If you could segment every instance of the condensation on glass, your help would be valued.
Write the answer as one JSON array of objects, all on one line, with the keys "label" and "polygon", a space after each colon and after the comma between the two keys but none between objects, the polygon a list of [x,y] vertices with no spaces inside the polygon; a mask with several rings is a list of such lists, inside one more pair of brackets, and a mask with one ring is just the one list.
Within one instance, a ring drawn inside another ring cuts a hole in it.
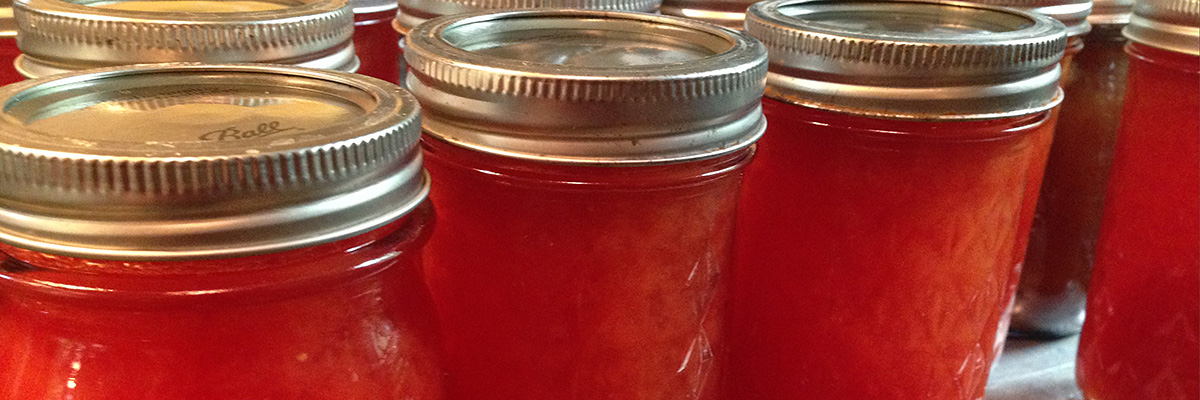
[{"label": "condensation on glass", "polygon": [[439,213],[438,227],[425,254],[429,282],[445,337],[452,398],[561,399],[606,398],[632,399],[714,399],[725,362],[724,328],[736,209],[742,170],[766,124],[760,109],[766,65],[766,49],[750,37],[709,24],[648,14],[569,10],[464,15],[437,19],[417,27],[407,37],[408,84],[425,108],[423,147],[435,187],[431,199]]},{"label": "condensation on glass", "polygon": [[859,2],[786,0],[757,3],[747,13],[746,32],[766,43],[771,61],[763,107],[770,124],[745,175],[745,185],[739,209],[730,337],[732,360],[726,396],[742,399],[781,399],[972,400],[982,398],[1016,264],[1014,250],[1037,140],[1053,129],[1053,110],[1060,100],[1060,64],[1068,39],[1064,25],[1049,17],[1001,7],[954,2],[865,1]]},{"label": "condensation on glass", "polygon": [[0,395],[31,400],[100,399],[248,399],[252,398],[357,399],[442,399],[442,372],[433,312],[418,256],[430,233],[432,213],[426,197],[429,184],[421,164],[416,98],[391,85],[349,73],[267,66],[193,65],[121,67],[27,81],[0,89],[5,117],[0,120],[0,309]]},{"label": "condensation on glass", "polygon": [[33,78],[91,68],[146,63],[182,62],[223,63],[271,63],[350,72],[355,72],[360,68],[353,41],[354,13],[346,0],[70,0],[15,0],[14,13],[19,34],[18,45],[22,53],[14,64],[23,77]]},{"label": "condensation on glass", "polygon": [[1200,3],[1196,0],[1141,0],[1134,5],[1134,15],[1123,32],[1130,42],[1126,49],[1130,57],[1124,104],[1105,202],[1077,365],[1077,380],[1087,400],[1170,399],[1194,400],[1200,397],[1200,246],[1200,151],[1200,37]]}]

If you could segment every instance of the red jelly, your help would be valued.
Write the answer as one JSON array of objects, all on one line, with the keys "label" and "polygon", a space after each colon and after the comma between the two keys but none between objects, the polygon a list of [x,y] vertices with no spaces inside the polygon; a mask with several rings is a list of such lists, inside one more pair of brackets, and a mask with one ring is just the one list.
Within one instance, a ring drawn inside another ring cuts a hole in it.
[{"label": "red jelly", "polygon": [[[0,397],[27,399],[406,399],[441,400],[443,387],[436,321],[420,263],[420,252],[430,234],[433,217],[416,141],[418,109],[412,96],[351,74],[267,67],[197,65],[189,67],[142,67],[18,83],[0,90],[0,96],[9,106],[0,128],[0,250],[0,384]],[[94,130],[90,126],[128,126],[131,130]]]},{"label": "red jelly", "polygon": [[[1093,0],[972,0],[971,3],[1015,8],[1027,12],[1051,17],[1064,24],[1069,39],[1061,63],[1062,69],[1061,84],[1065,85],[1074,80],[1073,74],[1076,69],[1072,66],[1074,58],[1084,47],[1084,37],[1091,28],[1088,17],[1093,8]],[[1018,286],[1019,278],[1023,273],[1023,263],[1036,213],[1039,196],[1054,134],[1054,129],[1048,129],[1035,137],[1033,143],[1033,155],[1028,171],[1028,177],[1014,249],[1016,266],[1011,277],[1007,291],[1007,298],[1014,299]],[[1004,303],[1005,315],[1001,322],[996,345],[999,351],[1009,330],[1010,316],[1026,324],[1024,328],[1029,329],[1028,318],[1048,312],[1042,308],[1054,308],[1054,304],[1017,303],[1011,300]],[[1057,124],[1058,114],[1053,115],[1048,123],[1053,126]],[[1038,330],[1051,328],[1041,326],[1060,322],[1055,320],[1039,326]],[[1059,329],[1071,330],[1069,321],[1062,321],[1069,327]],[[1075,318],[1077,330],[1079,318]],[[1068,94],[1064,99],[1073,99]],[[1026,331],[1030,334],[1038,334],[1033,331]],[[1076,313],[1083,313],[1081,308]],[[1033,274],[1043,273],[1039,270]]]},{"label": "red jelly", "polygon": [[1064,59],[1064,99],[1038,202],[1038,210],[1033,219],[1019,288],[1014,304],[1013,333],[1029,336],[1060,336],[1078,333],[1082,325],[1087,283],[1090,277],[1103,208],[1104,192],[1116,138],[1117,124],[1123,102],[1128,59],[1122,50],[1126,42],[1119,32],[1129,18],[1130,7],[1110,2],[1099,3],[1089,18],[1094,29],[1083,38],[1084,48],[1069,65]]},{"label": "red jelly", "polygon": [[[1061,25],[1048,18],[1001,8],[960,3],[862,2],[776,0],[756,4],[748,10],[746,31],[766,44],[772,60],[763,110],[771,124],[759,144],[755,162],[747,168],[739,212],[730,327],[731,359],[726,390],[729,399],[775,399],[972,400],[982,398],[1015,263],[1013,252],[1037,139],[1050,136],[1052,108],[1060,97],[1057,83],[1066,37]],[[995,64],[974,64],[966,60],[1018,53],[1030,58]],[[922,46],[896,46],[896,41]]]},{"label": "red jelly", "polygon": [[463,399],[717,399],[716,384],[726,361],[724,330],[735,217],[742,170],[752,157],[750,146],[766,126],[759,109],[766,58],[765,49],[752,38],[711,25],[647,14],[561,10],[520,12],[442,19],[417,27],[408,38],[409,84],[426,109],[424,146],[435,189],[431,199],[440,212],[438,227],[425,253],[428,279],[445,337],[451,397]]},{"label": "red jelly", "polygon": [[355,17],[353,42],[361,64],[357,72],[361,74],[385,80],[392,83],[400,83],[401,57],[400,49],[396,45],[400,39],[399,33],[390,26],[396,15],[397,5],[396,1],[386,0],[382,2],[353,0],[352,4]]},{"label": "red jelly", "polygon": [[1078,381],[1087,400],[1164,399],[1200,399],[1200,247],[1200,168],[1200,122],[1197,114],[1200,104],[1200,37],[1196,36],[1200,17],[1196,1],[1151,0],[1138,3],[1125,34],[1132,41],[1127,49],[1131,58],[1126,95],[1106,199],[1077,368]]},{"label": "red jelly", "polygon": [[13,19],[11,7],[0,7],[0,86],[20,81],[24,78],[16,71],[13,64],[16,57],[21,54],[16,42],[16,31],[15,20]]}]

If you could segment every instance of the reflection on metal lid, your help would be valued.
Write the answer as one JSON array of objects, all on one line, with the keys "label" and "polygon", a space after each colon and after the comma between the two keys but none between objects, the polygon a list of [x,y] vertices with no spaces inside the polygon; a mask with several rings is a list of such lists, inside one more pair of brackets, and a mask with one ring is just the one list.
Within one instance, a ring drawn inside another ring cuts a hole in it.
[{"label": "reflection on metal lid", "polygon": [[275,66],[194,64],[97,70],[14,84],[0,90],[3,111],[0,130],[0,240],[21,247],[85,258],[150,260],[231,257],[271,252],[328,242],[370,230],[398,218],[422,200],[427,189],[416,144],[419,136],[419,109],[412,95],[382,81],[346,73]]},{"label": "reflection on metal lid", "polygon": [[89,68],[154,62],[273,63],[353,72],[359,66],[352,42],[353,16],[348,0],[128,0],[17,0],[14,4],[15,17],[20,35],[19,45],[24,55],[18,60],[17,67],[26,77],[37,77]]},{"label": "reflection on metal lid", "polygon": [[575,10],[537,10],[489,14],[472,14],[438,18],[416,28],[407,37],[405,56],[411,71],[406,82],[428,112],[424,127],[430,135],[482,152],[555,163],[608,164],[639,164],[670,163],[718,156],[752,145],[766,126],[759,107],[766,70],[766,50],[760,43],[741,33],[705,23],[650,14]]},{"label": "reflection on metal lid", "polygon": [[774,0],[757,3],[747,11],[746,32],[762,41],[769,49],[771,70],[767,78],[767,96],[798,104],[868,116],[905,119],[982,119],[1027,114],[1045,110],[1060,102],[1058,83],[1060,72],[1058,63],[1063,56],[1067,40],[1063,25],[1054,19],[1012,9],[959,2],[806,0]]}]

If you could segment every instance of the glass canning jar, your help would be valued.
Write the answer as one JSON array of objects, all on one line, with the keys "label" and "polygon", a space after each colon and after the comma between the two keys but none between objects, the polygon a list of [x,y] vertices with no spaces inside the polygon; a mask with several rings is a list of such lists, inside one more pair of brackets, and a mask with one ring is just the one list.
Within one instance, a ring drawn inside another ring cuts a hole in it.
[{"label": "glass canning jar", "polygon": [[[1014,247],[1016,268],[1013,268],[1006,294],[1007,301],[1003,304],[1005,312],[1000,324],[996,343],[997,353],[1003,347],[1015,306],[1015,298],[1023,268],[1023,263],[1029,242],[1030,232],[1034,221],[1041,188],[1058,118],[1056,113],[1050,120],[1051,129],[1041,130],[1034,138],[1034,152],[1028,172],[1027,187],[1024,191],[1024,198]],[[1072,65],[1075,57],[1084,47],[1084,36],[1092,29],[1088,19],[1093,7],[1093,0],[968,0],[972,3],[993,6],[1008,7],[1035,14],[1049,16],[1064,24],[1068,37],[1066,50],[1061,60],[1062,72],[1060,79],[1060,85],[1064,86],[1075,78],[1071,76],[1075,69]],[[1029,310],[1031,304],[1022,304],[1022,309],[1026,314],[1037,313],[1037,310]],[[1059,112],[1061,108],[1053,111]]]},{"label": "glass canning jar", "polygon": [[1200,142],[1200,36],[1200,2],[1193,0],[1141,0],[1134,5],[1134,15],[1124,32],[1131,42],[1127,48],[1130,58],[1126,94],[1105,201],[1077,367],[1077,380],[1087,400],[1164,399],[1200,399],[1200,246]]},{"label": "glass canning jar", "polygon": [[436,17],[481,12],[497,12],[519,10],[564,8],[607,11],[621,11],[653,13],[658,9],[663,0],[399,0],[399,7],[392,25],[402,39],[398,43],[400,54],[400,78],[403,86],[406,69],[403,54],[405,46],[404,36],[416,26]]},{"label": "glass canning jar", "polygon": [[164,67],[150,66],[94,70],[14,84],[0,90],[5,105],[0,124],[0,317],[0,397],[35,400],[141,399],[442,399],[440,349],[432,307],[418,259],[433,222],[418,142],[419,111],[414,97],[385,82],[348,73],[266,66],[200,65]]},{"label": "glass canning jar", "polygon": [[353,41],[354,15],[346,0],[14,0],[14,11],[18,32],[18,46],[23,53],[14,63],[24,77],[33,78],[91,68],[146,63],[184,62],[223,63],[267,63],[352,72],[360,68]]},{"label": "glass canning jar", "polygon": [[732,357],[726,389],[730,399],[772,399],[974,400],[982,397],[1015,262],[1013,251],[1036,139],[1052,129],[1052,110],[1061,99],[1059,63],[1068,40],[1062,24],[1048,17],[1006,8],[957,2],[779,0],[757,3],[747,11],[746,32],[766,43],[771,58],[763,110],[771,124],[757,147],[756,161],[747,168],[739,211],[729,339]]},{"label": "glass canning jar", "polygon": [[425,108],[423,145],[435,189],[430,198],[442,217],[425,253],[428,279],[445,337],[450,397],[460,399],[712,399],[725,360],[723,336],[736,207],[743,166],[751,159],[751,146],[765,128],[760,105],[766,66],[765,48],[749,36],[708,24],[648,14],[570,10],[537,10],[438,18],[418,27],[407,37],[408,84]]},{"label": "glass canning jar", "polygon": [[402,59],[397,44],[401,38],[391,25],[397,13],[398,2],[394,0],[351,0],[354,17],[354,45],[361,63],[358,73],[385,80],[396,84],[400,82]]},{"label": "glass canning jar", "polygon": [[1091,273],[1099,230],[1108,172],[1111,165],[1121,107],[1123,103],[1128,59],[1123,50],[1126,41],[1120,32],[1129,19],[1132,2],[1123,0],[1111,1],[1097,1],[1089,18],[1093,30],[1083,36],[1080,52],[1074,55],[1072,64],[1064,62],[1063,86],[1065,94],[1037,202],[1037,210],[1033,217],[1019,285],[1014,302],[1012,320],[1012,334],[1033,337],[1057,337],[1078,334],[1082,328],[1087,286]]}]

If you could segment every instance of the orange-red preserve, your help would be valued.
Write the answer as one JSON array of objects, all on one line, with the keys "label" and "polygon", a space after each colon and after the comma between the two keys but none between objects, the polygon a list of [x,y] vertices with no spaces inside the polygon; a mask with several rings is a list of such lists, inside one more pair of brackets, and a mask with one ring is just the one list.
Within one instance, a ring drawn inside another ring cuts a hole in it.
[{"label": "orange-red preserve", "polygon": [[750,37],[704,23],[647,14],[559,10],[479,14],[440,18],[415,28],[407,37],[408,84],[426,108],[423,144],[435,188],[430,197],[441,218],[425,253],[428,279],[445,337],[451,397],[458,399],[630,399],[719,399],[716,385],[727,361],[725,328],[736,207],[743,169],[752,157],[751,146],[766,126],[759,107],[766,70],[766,49]]},{"label": "orange-red preserve", "polygon": [[779,0],[755,4],[747,13],[746,31],[766,43],[771,61],[763,110],[770,124],[747,171],[739,210],[730,331],[731,356],[725,396],[741,399],[777,399],[972,400],[982,398],[1003,306],[1008,302],[1009,281],[1016,264],[1013,251],[1036,139],[1050,134],[1051,109],[1059,102],[1059,65],[1067,40],[1062,25],[1050,18],[1002,8],[961,3],[801,1]]},{"label": "orange-red preserve", "polygon": [[395,86],[353,74],[278,67],[197,65],[97,70],[15,84],[0,90],[7,107],[0,123],[0,309],[0,398],[39,400],[341,399],[440,400],[444,389],[436,322],[420,263],[420,251],[430,236],[433,217],[417,144],[419,115],[415,99]]},{"label": "orange-red preserve", "polygon": [[1130,59],[1126,96],[1106,198],[1077,366],[1077,380],[1087,400],[1162,399],[1200,399],[1200,222],[1200,116],[1197,112],[1200,107],[1200,4],[1195,0],[1143,0],[1135,5],[1133,17],[1124,33],[1132,41],[1127,48]]}]

